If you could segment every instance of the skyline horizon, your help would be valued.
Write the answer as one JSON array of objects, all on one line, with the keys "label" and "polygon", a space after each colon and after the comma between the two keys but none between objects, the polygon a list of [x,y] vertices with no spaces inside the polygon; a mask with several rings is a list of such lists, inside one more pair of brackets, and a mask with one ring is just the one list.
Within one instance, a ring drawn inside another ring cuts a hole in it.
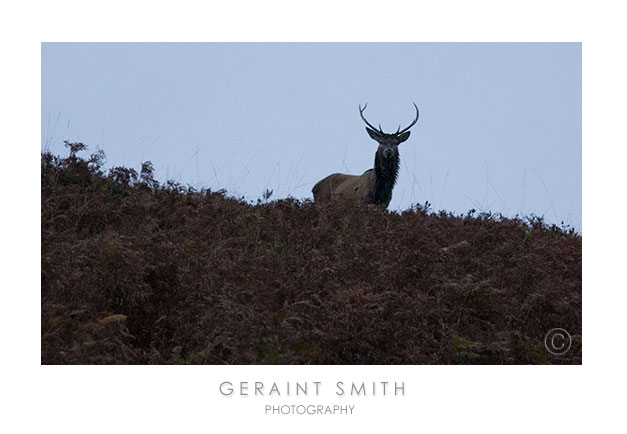
[{"label": "skyline horizon", "polygon": [[[199,44],[46,43],[42,45],[42,147],[63,155],[62,140],[83,141],[92,151],[99,147],[107,154],[107,166],[138,166],[145,160],[153,161],[156,177],[161,183],[170,179],[197,188],[225,189],[230,195],[254,202],[270,189],[273,198],[312,198],[311,186],[332,173],[361,174],[373,166],[376,143],[368,137],[358,111],[359,104],[368,103],[368,120],[388,131],[412,117],[412,100],[420,107],[420,118],[407,142],[400,146],[400,171],[389,211],[401,211],[415,204],[431,203],[433,210],[464,214],[470,210],[513,216],[542,215],[548,223],[569,225],[581,231],[581,43],[409,43],[317,44],[313,43]],[[385,69],[387,63],[399,65],[395,70]]]}]

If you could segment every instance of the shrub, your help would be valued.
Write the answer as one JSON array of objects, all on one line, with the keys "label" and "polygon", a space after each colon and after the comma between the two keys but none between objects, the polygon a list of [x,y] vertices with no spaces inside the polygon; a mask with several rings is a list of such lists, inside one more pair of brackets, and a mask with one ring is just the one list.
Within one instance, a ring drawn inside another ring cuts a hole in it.
[{"label": "shrub", "polygon": [[[152,164],[145,162],[140,172],[120,167],[103,174],[104,153],[98,151],[85,161],[76,155],[85,145],[68,143],[69,158],[42,154],[42,307],[42,364],[81,363],[161,364],[170,363],[238,364],[581,364],[581,236],[572,229],[546,225],[540,218],[510,219],[498,215],[469,213],[465,215],[432,212],[428,203],[397,214],[371,207],[337,204],[322,207],[295,199],[269,201],[269,193],[255,205],[209,190],[195,191],[172,182],[162,185],[154,179]],[[545,351],[544,335],[555,326],[568,330],[574,338],[571,350],[560,358]]]}]

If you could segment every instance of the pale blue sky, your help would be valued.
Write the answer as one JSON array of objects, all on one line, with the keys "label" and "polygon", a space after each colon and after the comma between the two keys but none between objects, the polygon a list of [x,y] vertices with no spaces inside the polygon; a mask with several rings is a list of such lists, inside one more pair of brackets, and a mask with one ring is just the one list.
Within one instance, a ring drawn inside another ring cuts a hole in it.
[{"label": "pale blue sky", "polygon": [[420,107],[420,118],[408,141],[400,146],[401,170],[389,209],[405,209],[413,203],[429,201],[434,208],[463,213],[472,208],[510,215],[536,213],[555,223],[563,221],[581,230],[581,45],[577,43],[523,44],[454,44],[416,43],[388,44],[112,44],[47,43],[42,45],[42,148],[65,154],[62,140],[83,141],[93,150],[98,146],[106,152],[108,164],[139,168],[141,161],[152,160],[160,180],[173,179],[185,184],[226,189],[229,193],[256,201],[266,188],[274,190],[274,197],[310,198],[313,183],[334,172],[359,174],[372,167],[377,144],[368,137],[358,111],[359,103],[368,102],[367,118],[387,131],[409,123],[414,115],[412,100]]}]

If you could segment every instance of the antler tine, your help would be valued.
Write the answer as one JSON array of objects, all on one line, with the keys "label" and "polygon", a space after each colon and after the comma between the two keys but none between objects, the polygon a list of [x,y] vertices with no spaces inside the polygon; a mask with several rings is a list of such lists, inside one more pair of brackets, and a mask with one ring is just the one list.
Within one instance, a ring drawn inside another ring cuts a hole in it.
[{"label": "antler tine", "polygon": [[[361,105],[359,105],[359,107],[360,115],[363,121],[373,130],[377,131],[377,128],[375,127],[367,121],[363,114],[363,110],[364,112],[367,106],[367,104],[366,102],[362,110]],[[380,125],[378,131],[381,132],[382,132]]]},{"label": "antler tine", "polygon": [[[409,126],[402,130],[397,132],[396,134],[401,134],[405,132],[410,129],[413,125],[415,125],[418,120],[419,116],[419,112],[418,108],[414,102],[413,104],[416,109],[416,117],[412,123]],[[400,126],[399,127],[400,129]]]}]

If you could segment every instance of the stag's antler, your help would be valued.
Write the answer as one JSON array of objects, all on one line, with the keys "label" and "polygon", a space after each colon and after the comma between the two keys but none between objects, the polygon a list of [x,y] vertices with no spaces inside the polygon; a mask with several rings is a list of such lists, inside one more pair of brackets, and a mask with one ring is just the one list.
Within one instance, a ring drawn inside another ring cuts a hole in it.
[{"label": "stag's antler", "polygon": [[[402,130],[400,130],[401,126],[399,125],[396,133],[393,134],[399,135],[405,132],[410,129],[414,125],[415,125],[418,120],[419,116],[419,110],[414,101],[413,105],[416,109],[416,117],[411,124]],[[360,115],[363,120],[370,128],[383,134],[384,134],[380,125],[378,128],[375,127],[367,121],[363,114],[367,106],[367,102],[362,109],[360,104],[359,107]]]},{"label": "stag's antler", "polygon": [[[396,134],[398,135],[403,133],[410,129],[413,125],[415,125],[418,120],[419,116],[419,112],[418,108],[414,102],[413,104],[416,109],[416,117],[412,123],[409,126],[404,129],[400,131],[397,131]],[[399,128],[400,130],[400,125]]]},{"label": "stag's antler", "polygon": [[364,112],[367,106],[367,104],[366,102],[362,110],[361,105],[359,105],[359,107],[360,115],[363,120],[371,129],[379,132],[383,134],[380,124],[378,129],[371,124],[367,121],[363,114],[363,110]]}]

